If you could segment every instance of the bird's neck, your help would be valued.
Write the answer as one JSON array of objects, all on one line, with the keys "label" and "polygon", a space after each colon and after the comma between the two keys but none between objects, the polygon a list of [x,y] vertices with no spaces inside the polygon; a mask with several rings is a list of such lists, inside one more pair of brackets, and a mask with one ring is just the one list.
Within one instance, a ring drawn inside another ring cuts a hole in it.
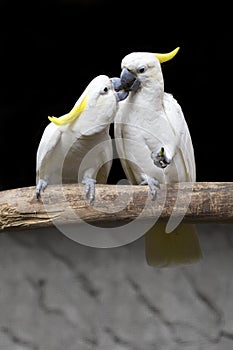
[{"label": "bird's neck", "polygon": [[148,104],[149,102],[152,107],[153,105],[157,108],[158,108],[162,107],[163,103],[164,89],[164,84],[160,81],[152,80],[154,81],[150,81],[142,87],[141,92],[142,95],[145,100]]}]

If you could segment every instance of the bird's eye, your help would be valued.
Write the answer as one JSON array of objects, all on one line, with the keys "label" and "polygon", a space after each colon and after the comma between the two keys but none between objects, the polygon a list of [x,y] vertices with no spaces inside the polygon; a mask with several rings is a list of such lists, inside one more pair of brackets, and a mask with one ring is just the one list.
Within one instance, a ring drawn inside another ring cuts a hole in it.
[{"label": "bird's eye", "polygon": [[139,68],[138,66],[137,72],[140,73],[144,73],[146,70],[147,69],[146,66],[140,66]]},{"label": "bird's eye", "polygon": [[106,94],[108,91],[109,90],[107,86],[106,86],[102,89],[101,93],[104,94]]}]

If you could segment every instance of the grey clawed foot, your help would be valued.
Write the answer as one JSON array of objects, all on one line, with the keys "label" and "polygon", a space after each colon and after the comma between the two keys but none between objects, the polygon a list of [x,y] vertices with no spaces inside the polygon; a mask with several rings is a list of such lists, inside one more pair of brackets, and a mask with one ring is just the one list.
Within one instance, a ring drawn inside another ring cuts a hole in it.
[{"label": "grey clawed foot", "polygon": [[95,197],[95,188],[96,180],[89,177],[84,177],[82,181],[83,184],[85,184],[86,190],[85,195],[85,199],[89,201],[90,204],[93,204]]},{"label": "grey clawed foot", "polygon": [[153,152],[151,152],[151,157],[155,165],[161,168],[165,168],[171,163],[171,159],[168,157],[164,148],[165,147],[161,147],[160,150]]},{"label": "grey clawed foot", "polygon": [[150,189],[152,196],[152,200],[155,200],[157,195],[157,188],[160,188],[160,185],[158,180],[152,177],[148,177],[139,184],[141,185],[148,185]]},{"label": "grey clawed foot", "polygon": [[36,187],[36,198],[39,199],[41,195],[41,191],[44,191],[48,184],[47,181],[43,180],[44,179],[39,179],[38,183]]}]

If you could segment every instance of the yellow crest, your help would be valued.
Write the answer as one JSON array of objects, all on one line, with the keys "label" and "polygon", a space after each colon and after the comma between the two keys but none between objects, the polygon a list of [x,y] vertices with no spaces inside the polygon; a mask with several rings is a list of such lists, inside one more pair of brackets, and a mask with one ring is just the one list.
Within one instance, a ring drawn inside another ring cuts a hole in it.
[{"label": "yellow crest", "polygon": [[64,116],[58,118],[53,116],[51,118],[49,115],[48,119],[52,122],[57,125],[62,125],[66,124],[71,123],[77,119],[86,108],[87,100],[87,94],[83,99],[79,105],[73,107],[73,108],[69,113],[64,115]]},{"label": "yellow crest", "polygon": [[172,51],[168,53],[163,54],[157,53],[154,55],[159,59],[160,63],[162,63],[172,59],[177,53],[179,51],[180,47],[178,47]]}]

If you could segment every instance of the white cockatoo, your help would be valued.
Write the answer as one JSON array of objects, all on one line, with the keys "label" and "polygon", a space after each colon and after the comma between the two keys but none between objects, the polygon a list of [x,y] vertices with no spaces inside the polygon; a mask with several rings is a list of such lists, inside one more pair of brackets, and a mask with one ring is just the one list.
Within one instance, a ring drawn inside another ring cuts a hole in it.
[{"label": "white cockatoo", "polygon": [[41,191],[44,191],[48,184],[73,183],[81,182],[86,185],[86,197],[92,204],[95,194],[95,183],[106,183],[112,163],[112,143],[109,131],[110,125],[113,121],[118,107],[118,103],[124,94],[119,93],[115,91],[113,83],[109,77],[105,75],[99,75],[90,82],[70,112],[58,118],[54,117],[49,117],[50,122],[45,129],[41,139],[37,150],[36,165],[36,195],[38,199],[41,195]]},{"label": "white cockatoo", "polygon": [[[148,185],[152,194],[152,200],[156,200],[156,195],[161,183],[168,184],[176,182],[196,182],[196,170],[193,146],[189,130],[180,105],[172,95],[164,91],[164,80],[160,64],[171,59],[178,53],[179,47],[168,54],[159,54],[147,52],[133,52],[125,56],[121,63],[121,73],[120,78],[115,78],[115,86],[117,91],[122,91],[129,96],[120,103],[115,120],[114,134],[117,152],[128,180],[134,185]],[[152,266],[174,266],[196,262],[203,258],[197,232],[194,224],[184,224],[180,222],[171,233],[167,233],[165,224],[156,223],[145,235],[145,253],[148,264]]]}]

